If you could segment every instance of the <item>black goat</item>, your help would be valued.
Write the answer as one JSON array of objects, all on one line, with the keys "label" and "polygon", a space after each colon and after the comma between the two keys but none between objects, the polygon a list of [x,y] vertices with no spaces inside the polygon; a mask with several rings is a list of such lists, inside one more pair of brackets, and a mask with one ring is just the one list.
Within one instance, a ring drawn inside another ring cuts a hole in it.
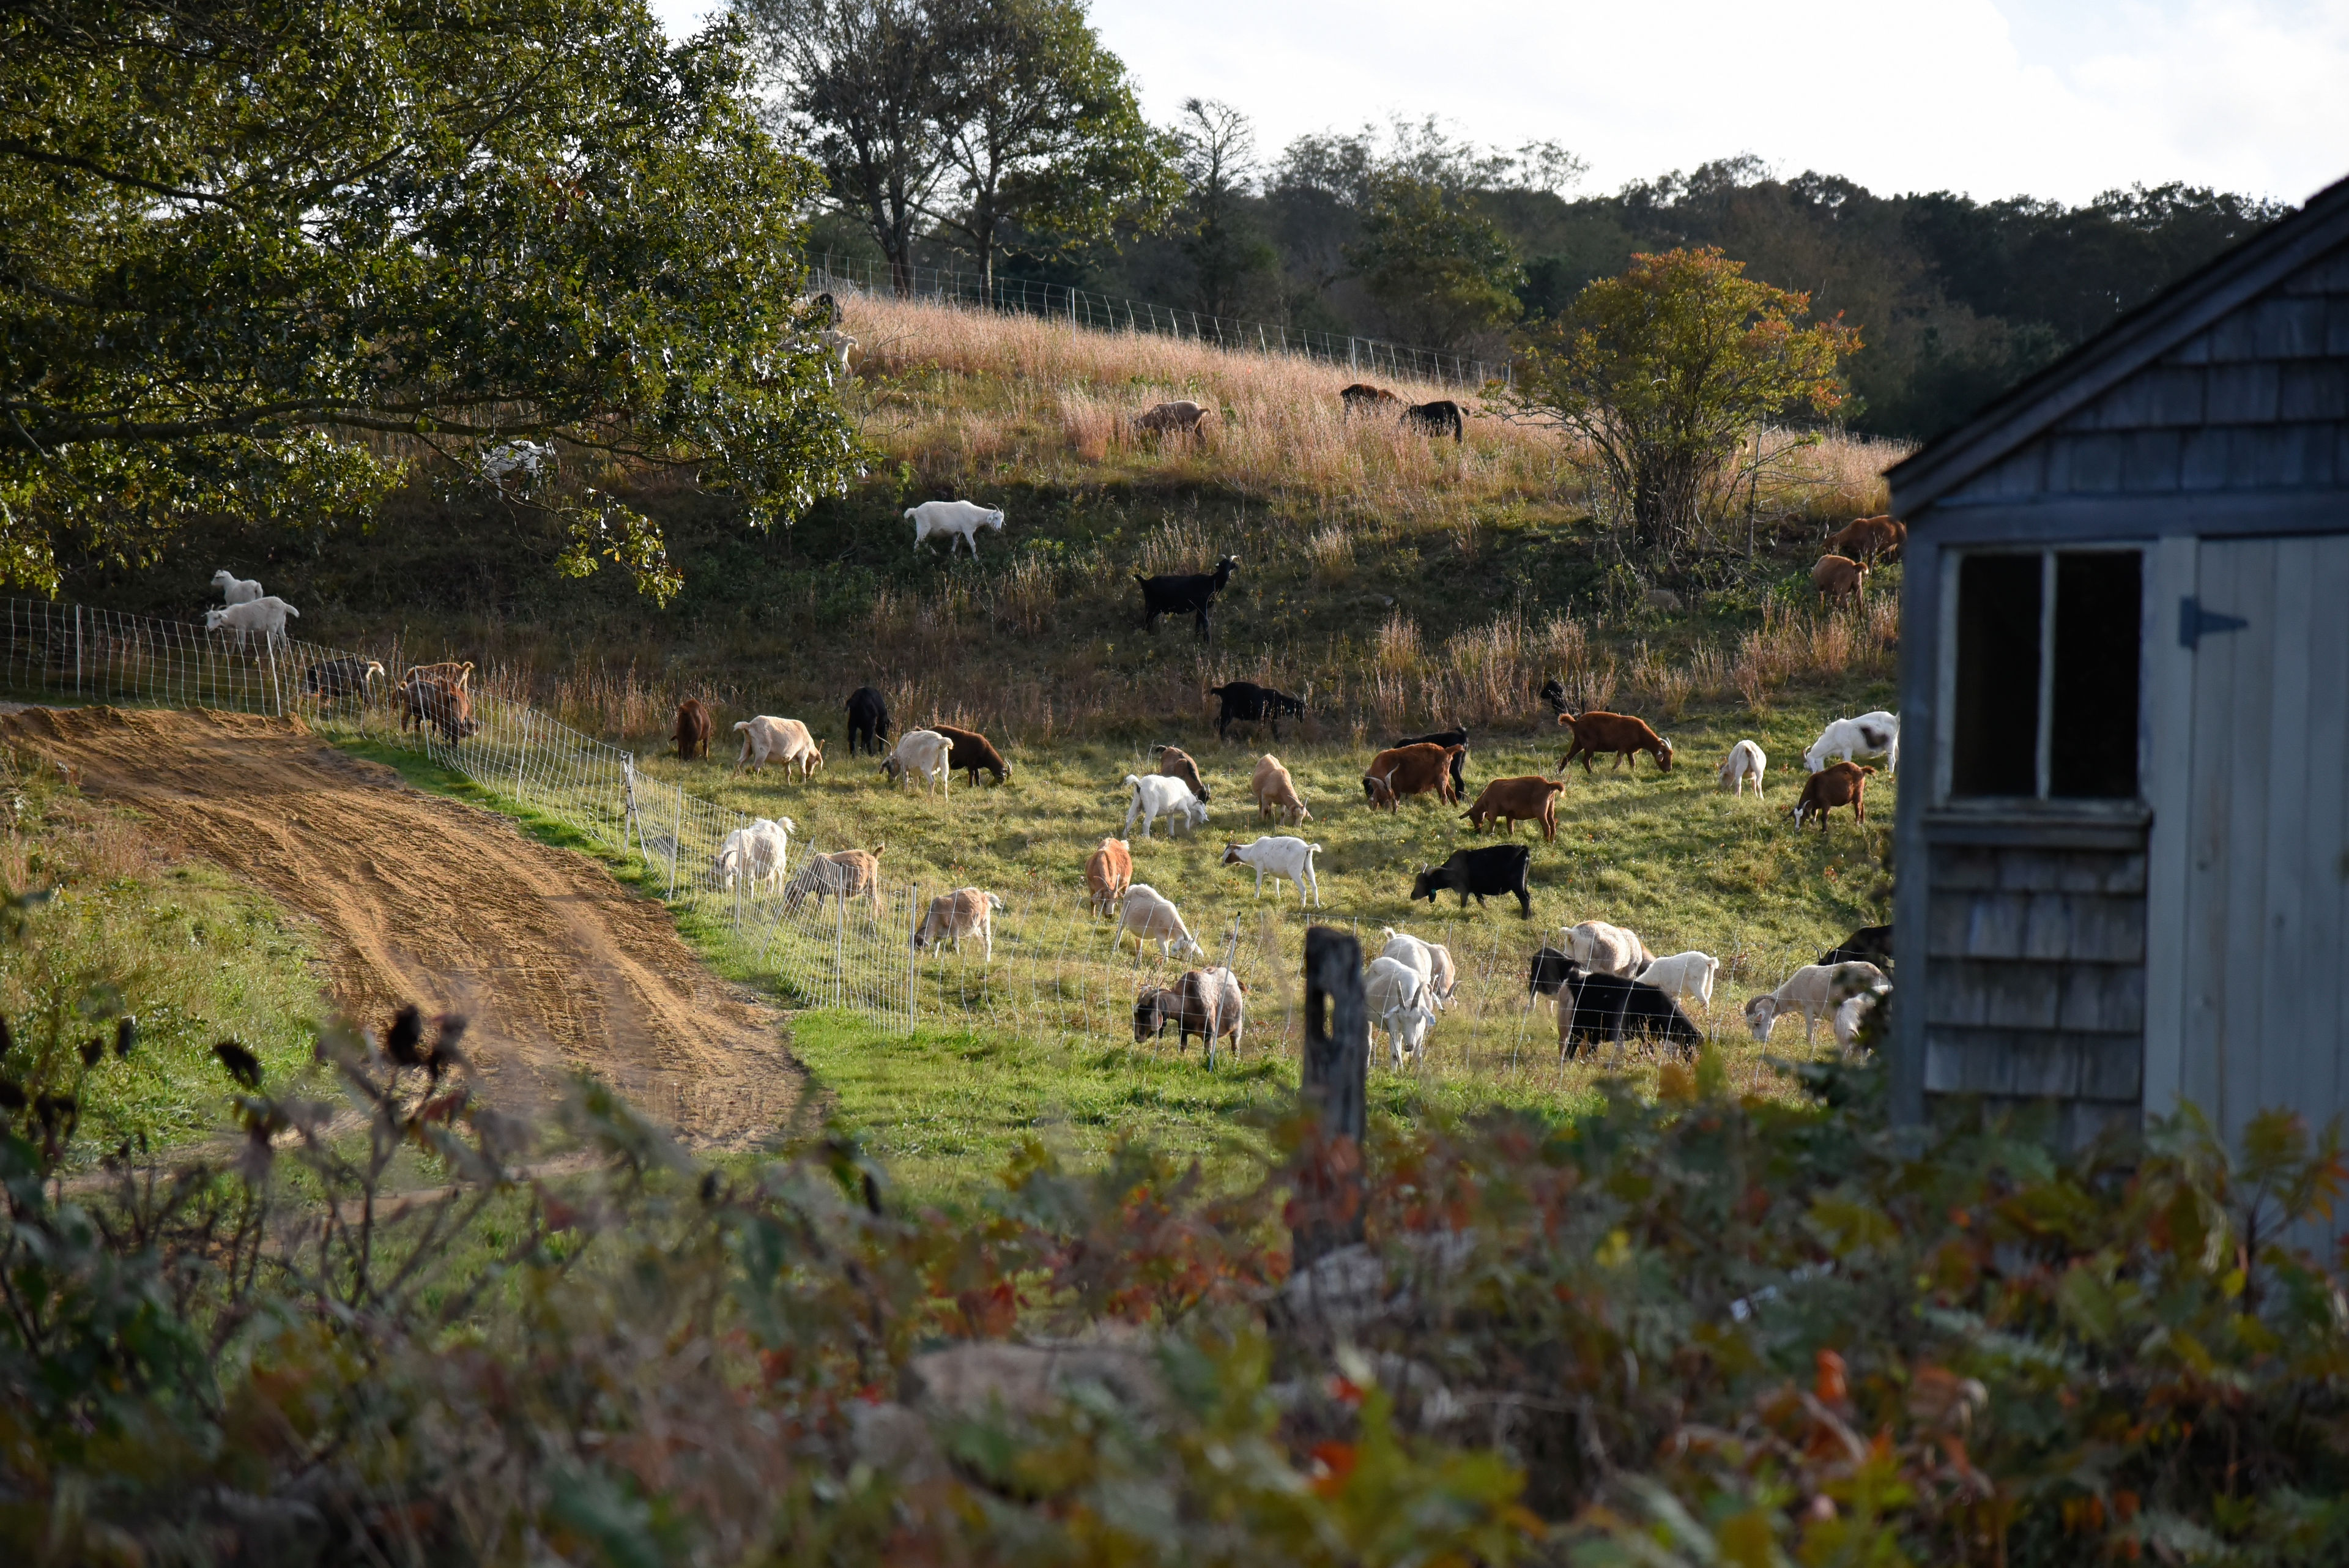
[{"label": "black goat", "polygon": [[1283,714],[1301,718],[1308,714],[1304,701],[1269,688],[1245,681],[1235,681],[1224,686],[1209,688],[1209,694],[1218,696],[1221,705],[1217,727],[1218,740],[1226,739],[1228,726],[1233,722],[1254,722],[1269,721],[1274,740],[1279,739],[1278,722]]},{"label": "black goat", "polygon": [[1554,715],[1564,716],[1571,712],[1567,692],[1561,681],[1553,676],[1547,681],[1538,693],[1539,697],[1548,704]]},{"label": "black goat", "polygon": [[1560,1030],[1562,1060],[1571,1042],[1620,1042],[1629,1033],[1659,1035],[1674,1044],[1702,1044],[1702,1036],[1671,996],[1656,986],[1619,975],[1591,972],[1569,960],[1566,962],[1557,1002],[1564,1015]]},{"label": "black goat", "polygon": [[1464,415],[1460,404],[1451,400],[1440,400],[1407,407],[1400,417],[1405,427],[1438,436],[1447,432],[1453,434],[1456,445],[1464,440]]},{"label": "black goat", "polygon": [[1846,938],[1843,942],[1823,953],[1816,962],[1821,966],[1831,966],[1844,962],[1859,961],[1872,962],[1888,971],[1891,968],[1893,956],[1893,925],[1886,924],[1861,928]]},{"label": "black goat", "polygon": [[1423,870],[1416,876],[1411,896],[1413,901],[1423,898],[1433,903],[1440,890],[1457,891],[1463,909],[1473,894],[1482,909],[1487,896],[1516,896],[1521,903],[1521,918],[1530,919],[1531,905],[1528,880],[1531,849],[1522,844],[1455,850],[1442,867]]},{"label": "black goat", "polygon": [[1156,619],[1162,615],[1189,613],[1195,616],[1197,633],[1204,639],[1211,634],[1210,613],[1213,599],[1226,586],[1240,559],[1235,556],[1222,556],[1213,573],[1161,576],[1145,578],[1135,573],[1134,580],[1143,587],[1145,630],[1154,630]]},{"label": "black goat", "polygon": [[1529,966],[1526,986],[1528,995],[1556,997],[1563,985],[1568,970],[1573,963],[1570,956],[1545,944],[1534,955]]},{"label": "black goat", "polygon": [[891,734],[891,720],[885,700],[880,692],[868,685],[858,689],[849,697],[846,706],[850,755],[858,754],[860,738],[866,752],[876,753],[882,750],[881,742]]},{"label": "black goat", "polygon": [[1397,749],[1416,743],[1432,743],[1446,747],[1459,746],[1463,750],[1451,757],[1450,770],[1454,794],[1465,797],[1464,773],[1464,761],[1469,740],[1468,732],[1463,727],[1456,726],[1450,730],[1393,741],[1388,749]]}]

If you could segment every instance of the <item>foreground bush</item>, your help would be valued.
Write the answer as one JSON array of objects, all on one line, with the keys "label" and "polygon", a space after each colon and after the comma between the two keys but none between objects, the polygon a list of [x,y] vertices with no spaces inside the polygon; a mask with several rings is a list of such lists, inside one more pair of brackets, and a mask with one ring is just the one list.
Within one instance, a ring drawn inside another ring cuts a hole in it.
[{"label": "foreground bush", "polygon": [[[1081,1171],[1031,1147],[969,1213],[916,1211],[845,1138],[740,1167],[701,1165],[595,1085],[581,1085],[556,1140],[535,1140],[468,1096],[453,1031],[409,1019],[384,1044],[329,1034],[316,1082],[281,1087],[226,1043],[239,1134],[211,1158],[168,1168],[117,1148],[98,1177],[67,1179],[78,1096],[137,1044],[93,991],[88,1051],[18,1038],[5,1059],[6,1227],[0,1234],[0,1540],[9,1562],[379,1562],[1825,1563],[2333,1562],[2349,1548],[2343,1387],[2349,1316],[2337,1273],[2286,1241],[2286,1223],[2325,1212],[2344,1175],[2338,1144],[2273,1117],[2233,1163],[2193,1116],[2066,1162],[2002,1128],[1912,1137],[1884,1129],[1871,1070],[1808,1069],[1801,1107],[1729,1098],[1712,1063],[1666,1070],[1661,1105],[1622,1096],[1570,1127],[1517,1114],[1374,1132],[1365,1244],[1289,1272],[1282,1164],[1215,1181],[1133,1145]],[[1276,1148],[1304,1148],[1303,1123],[1274,1129]]]}]

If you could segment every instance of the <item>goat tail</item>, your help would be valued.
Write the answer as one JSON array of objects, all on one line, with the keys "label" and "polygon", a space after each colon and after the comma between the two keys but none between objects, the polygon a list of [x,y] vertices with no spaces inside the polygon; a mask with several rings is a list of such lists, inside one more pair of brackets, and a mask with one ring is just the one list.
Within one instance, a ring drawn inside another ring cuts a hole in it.
[{"label": "goat tail", "polygon": [[739,733],[745,732],[750,727],[750,721],[735,722],[731,727],[732,731]]}]

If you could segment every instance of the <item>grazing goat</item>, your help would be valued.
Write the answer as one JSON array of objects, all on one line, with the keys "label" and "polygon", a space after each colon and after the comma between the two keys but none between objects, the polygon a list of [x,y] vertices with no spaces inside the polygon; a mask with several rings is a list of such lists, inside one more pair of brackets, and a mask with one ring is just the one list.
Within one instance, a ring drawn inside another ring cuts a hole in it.
[{"label": "grazing goat", "polygon": [[1826,966],[1852,961],[1869,961],[1889,969],[1893,961],[1893,924],[1861,927],[1826,952],[1816,961],[1819,965]]},{"label": "grazing goat", "polygon": [[1661,1035],[1670,1043],[1702,1045],[1703,1036],[1671,995],[1654,986],[1619,975],[1592,972],[1571,961],[1568,962],[1557,999],[1557,1019],[1561,1062],[1572,1054],[1575,1043],[1622,1042],[1629,1033]]},{"label": "grazing goat", "polygon": [[1195,761],[1187,753],[1174,745],[1162,745],[1153,748],[1159,763],[1157,771],[1161,775],[1179,779],[1204,803],[1212,799],[1208,790],[1200,775]]},{"label": "grazing goat", "polygon": [[982,527],[1002,530],[1006,514],[966,501],[928,501],[905,510],[904,516],[915,524],[914,550],[918,554],[923,545],[935,535],[950,535],[948,551],[950,558],[957,540],[968,545],[973,559],[977,560],[976,532]]},{"label": "grazing goat", "polygon": [[963,938],[975,934],[982,942],[984,961],[992,963],[991,926],[992,914],[1005,908],[1001,898],[975,887],[967,887],[933,898],[911,942],[916,951],[933,944],[952,940],[959,956]]},{"label": "grazing goat", "polygon": [[1629,979],[1656,959],[1637,935],[1629,929],[1595,919],[1578,924],[1565,933],[1568,956],[1592,972],[1619,974]]},{"label": "grazing goat", "polygon": [[733,731],[743,738],[737,767],[761,771],[769,761],[798,768],[800,780],[804,783],[824,764],[821,746],[802,721],[761,715],[732,724]]},{"label": "grazing goat", "polygon": [[1156,620],[1163,615],[1188,613],[1194,615],[1198,637],[1203,639],[1210,637],[1212,600],[1222,591],[1240,561],[1237,556],[1221,556],[1214,572],[1203,574],[1163,575],[1145,578],[1135,573],[1134,579],[1143,589],[1145,631],[1154,631]]},{"label": "grazing goat", "polygon": [[298,618],[300,612],[280,597],[268,596],[206,611],[206,630],[233,630],[238,647],[242,649],[250,635],[259,633],[268,644],[286,639],[286,619],[290,617]]},{"label": "grazing goat", "polygon": [[1642,721],[1633,716],[1592,710],[1578,714],[1559,713],[1557,722],[1572,728],[1574,742],[1557,764],[1561,775],[1578,754],[1584,759],[1587,777],[1591,774],[1593,758],[1598,754],[1614,753],[1616,768],[1629,762],[1636,773],[1636,753],[1645,751],[1653,757],[1660,771],[1670,773],[1674,749]]},{"label": "grazing goat", "polygon": [[1381,930],[1386,940],[1379,956],[1396,960],[1413,969],[1425,981],[1433,1004],[1438,1012],[1446,1009],[1456,987],[1457,973],[1448,948],[1384,926]]},{"label": "grazing goat", "polygon": [[1208,688],[1208,693],[1219,698],[1220,708],[1217,727],[1218,741],[1226,740],[1228,727],[1233,722],[1269,722],[1274,740],[1279,739],[1278,722],[1284,714],[1302,718],[1308,712],[1303,700],[1253,682],[1233,681],[1224,686]]},{"label": "grazing goat", "polygon": [[1178,1028],[1178,1054],[1187,1049],[1188,1039],[1195,1033],[1203,1039],[1210,1069],[1216,1065],[1217,1040],[1229,1035],[1235,1058],[1242,1049],[1245,1027],[1245,987],[1229,969],[1220,966],[1186,971],[1173,989],[1150,988],[1138,996],[1133,1012],[1134,1040],[1137,1044],[1161,1036],[1170,1021]]},{"label": "grazing goat", "polygon": [[1683,608],[1683,603],[1680,596],[1671,590],[1660,588],[1649,588],[1643,592],[1642,602],[1646,607],[1662,613],[1680,613]]},{"label": "grazing goat", "polygon": [[1455,725],[1453,729],[1391,742],[1387,750],[1397,750],[1415,744],[1431,743],[1447,747],[1460,747],[1460,753],[1452,758],[1450,766],[1454,797],[1464,797],[1464,770],[1469,737],[1465,728]]},{"label": "grazing goat", "polygon": [[1518,822],[1532,820],[1540,827],[1545,842],[1556,842],[1556,801],[1566,786],[1561,782],[1533,775],[1491,780],[1473,805],[1463,814],[1479,832],[1491,821],[1506,825],[1513,838]]},{"label": "grazing goat", "polygon": [[845,850],[808,856],[784,888],[785,912],[795,912],[804,898],[813,897],[820,913],[826,897],[839,898],[843,902],[854,898],[867,898],[877,911],[881,904],[877,876],[878,859],[886,846],[876,844],[872,850]]},{"label": "grazing goat", "polygon": [[1425,403],[1408,406],[1402,412],[1401,421],[1404,427],[1435,436],[1450,433],[1457,444],[1464,441],[1464,412],[1460,404],[1451,400],[1438,400]]},{"label": "grazing goat", "polygon": [[1898,715],[1883,710],[1830,722],[1804,754],[1806,767],[1814,773],[1823,769],[1831,756],[1846,761],[1861,761],[1879,757],[1885,758],[1889,773],[1897,774],[1899,748],[1899,721]]},{"label": "grazing goat", "polygon": [[376,681],[384,678],[387,671],[379,661],[349,656],[314,663],[304,671],[301,683],[304,692],[327,701],[366,694]]},{"label": "grazing goat", "polygon": [[1403,400],[1392,392],[1368,383],[1355,383],[1342,389],[1340,395],[1346,415],[1365,414],[1401,405]]},{"label": "grazing goat", "polygon": [[1435,1013],[1421,972],[1395,958],[1382,956],[1371,961],[1364,978],[1365,1008],[1372,1020],[1383,1024],[1389,1033],[1394,1068],[1402,1068],[1406,1049],[1417,1059]]},{"label": "grazing goat", "polygon": [[680,702],[676,717],[674,737],[677,755],[681,760],[707,760],[710,742],[714,737],[714,718],[707,705],[698,699],[688,698]]},{"label": "grazing goat", "polygon": [[1747,781],[1752,780],[1758,799],[1763,795],[1766,774],[1766,755],[1761,747],[1753,740],[1741,740],[1733,746],[1722,764],[1719,773],[1719,788],[1723,792],[1733,792],[1742,798]]},{"label": "grazing goat", "polygon": [[1007,783],[1012,770],[998,750],[983,734],[934,721],[927,727],[934,732],[946,736],[953,745],[947,764],[951,771],[965,771],[969,785],[977,787],[980,771],[988,772],[998,784]]},{"label": "grazing goat", "polygon": [[1378,753],[1361,779],[1370,808],[1398,811],[1401,798],[1423,794],[1434,793],[1442,803],[1457,805],[1460,795],[1453,782],[1454,760],[1464,748],[1441,746],[1428,742]]},{"label": "grazing goat", "polygon": [[1134,418],[1133,428],[1137,433],[1182,434],[1197,434],[1208,410],[1195,400],[1182,400],[1158,403]]},{"label": "grazing goat", "polygon": [[225,605],[233,606],[260,599],[264,597],[263,585],[256,579],[238,579],[224,568],[214,573],[211,581],[212,589],[221,595]]},{"label": "grazing goat", "polygon": [[1847,1054],[1853,1051],[1869,1017],[1891,993],[1889,982],[1882,982],[1843,995],[1837,1004],[1830,1021],[1838,1048]]},{"label": "grazing goat", "polygon": [[1455,850],[1442,867],[1426,868],[1415,875],[1411,899],[1434,902],[1439,891],[1457,891],[1464,910],[1471,895],[1476,898],[1480,909],[1488,896],[1516,896],[1521,903],[1521,918],[1529,919],[1531,904],[1528,881],[1531,850],[1526,846],[1514,845]]},{"label": "grazing goat", "polygon": [[946,736],[928,730],[919,729],[902,734],[891,754],[882,763],[880,771],[894,784],[902,781],[909,784],[917,776],[926,781],[923,793],[926,794],[933,784],[942,795],[950,796],[950,768],[951,742]]},{"label": "grazing goat", "polygon": [[1259,758],[1251,779],[1250,791],[1257,805],[1259,819],[1275,818],[1299,826],[1310,814],[1298,791],[1287,768],[1273,754],[1266,753]]},{"label": "grazing goat", "polygon": [[853,692],[846,703],[847,729],[849,749],[852,758],[863,752],[867,754],[878,754],[881,751],[880,742],[889,737],[892,719],[882,693],[869,686],[863,686]]},{"label": "grazing goat", "polygon": [[455,680],[411,668],[398,691],[403,729],[413,728],[420,733],[428,724],[440,732],[445,743],[454,745],[466,737],[478,732],[481,725],[474,719],[471,694],[461,677]]},{"label": "grazing goat", "polygon": [[444,661],[436,663],[411,665],[404,671],[403,680],[414,677],[445,680],[461,688],[469,688],[471,676],[476,669],[473,661]]},{"label": "grazing goat", "polygon": [[1825,545],[1833,554],[1857,561],[1869,562],[1905,545],[1906,525],[1887,514],[1874,516],[1857,518],[1826,536]]},{"label": "grazing goat", "polygon": [[1823,607],[1831,599],[1849,597],[1857,600],[1864,598],[1865,581],[1868,567],[1864,564],[1834,554],[1821,556],[1814,566],[1811,576]]},{"label": "grazing goat", "polygon": [[1120,907],[1118,925],[1112,939],[1112,950],[1120,947],[1126,933],[1135,935],[1137,958],[1147,940],[1159,941],[1163,956],[1170,959],[1182,952],[1204,958],[1204,951],[1185,927],[1174,905],[1147,884],[1133,883],[1127,888]]},{"label": "grazing goat", "polygon": [[1095,915],[1110,915],[1122,899],[1133,878],[1133,864],[1129,845],[1124,839],[1104,836],[1085,864],[1085,876],[1089,892],[1089,911]]},{"label": "grazing goat", "polygon": [[1795,826],[1801,827],[1806,814],[1816,815],[1822,835],[1826,831],[1826,816],[1831,809],[1847,805],[1853,808],[1857,821],[1865,823],[1864,793],[1867,778],[1875,773],[1875,768],[1843,761],[1809,775],[1794,813]]},{"label": "grazing goat", "polygon": [[1806,1046],[1813,1040],[1818,1018],[1831,1015],[1836,1007],[1852,994],[1881,983],[1889,985],[1889,979],[1875,965],[1863,962],[1849,962],[1834,965],[1806,965],[1773,992],[1749,999],[1743,1011],[1754,1040],[1766,1044],[1777,1018],[1799,1007],[1805,1016]]},{"label": "grazing goat", "polygon": [[1529,998],[1556,1000],[1573,961],[1568,954],[1545,943],[1531,959],[1526,979],[1526,989]]},{"label": "grazing goat", "polygon": [[1227,842],[1221,865],[1247,865],[1257,874],[1253,896],[1260,895],[1265,877],[1270,876],[1277,881],[1289,879],[1298,890],[1301,909],[1306,906],[1306,891],[1309,886],[1315,906],[1321,902],[1311,856],[1320,852],[1321,846],[1293,836],[1261,836],[1245,846]]},{"label": "grazing goat", "polygon": [[768,885],[781,886],[787,858],[789,835],[798,830],[792,817],[775,820],[761,818],[729,834],[711,867],[721,890],[731,891],[740,878],[747,879],[749,890],[754,898]]},{"label": "grazing goat", "polygon": [[1691,950],[1653,960],[1640,968],[1635,978],[1676,998],[1695,995],[1701,1006],[1709,1010],[1720,964],[1719,960],[1697,950]]},{"label": "grazing goat", "polygon": [[[1143,825],[1143,837],[1148,839],[1152,824],[1160,817],[1179,818],[1194,829],[1205,825],[1209,817],[1206,808],[1180,779],[1156,775],[1140,776],[1128,774],[1123,782],[1133,789],[1123,832],[1129,837],[1138,815]],[[1174,821],[1170,820],[1170,836],[1175,828]]]}]

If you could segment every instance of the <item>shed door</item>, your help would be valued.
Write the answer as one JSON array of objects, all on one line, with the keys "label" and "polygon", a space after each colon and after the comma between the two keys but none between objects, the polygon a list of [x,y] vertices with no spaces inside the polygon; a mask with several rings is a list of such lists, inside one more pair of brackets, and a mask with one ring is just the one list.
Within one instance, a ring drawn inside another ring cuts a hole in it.
[{"label": "shed door", "polygon": [[[2349,535],[2201,543],[2195,584],[2202,628],[2191,657],[2193,690],[2180,1090],[2211,1115],[2230,1142],[2257,1110],[2282,1106],[2302,1113],[2313,1129],[2349,1108],[2349,840],[2344,837],[2344,802],[2349,796]],[[2218,617],[2240,618],[2241,628],[2216,630]],[[2181,605],[2178,637],[2193,618]]]}]

